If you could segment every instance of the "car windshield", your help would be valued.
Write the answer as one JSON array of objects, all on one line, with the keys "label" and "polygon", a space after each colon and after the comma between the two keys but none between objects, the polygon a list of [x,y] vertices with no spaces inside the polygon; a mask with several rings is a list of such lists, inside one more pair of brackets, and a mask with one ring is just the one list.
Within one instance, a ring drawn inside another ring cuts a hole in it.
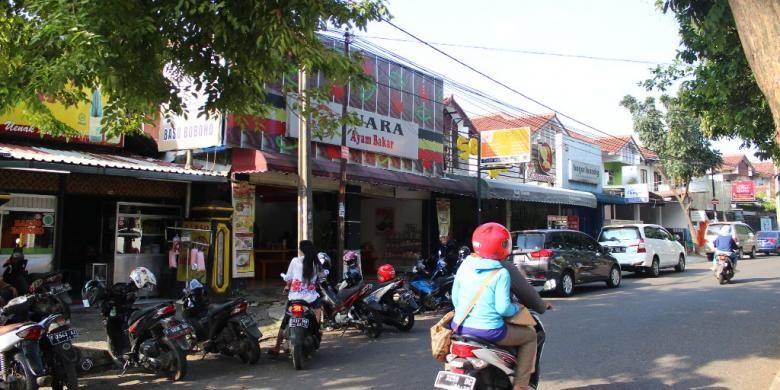
[{"label": "car windshield", "polygon": [[729,225],[717,224],[713,224],[708,227],[707,232],[708,235],[719,235],[721,230],[724,226],[729,227],[729,232],[731,231],[731,227]]},{"label": "car windshield", "polygon": [[641,238],[639,230],[637,227],[618,227],[614,228],[604,228],[601,233],[599,237],[599,242],[615,241],[634,240]]},{"label": "car windshield", "polygon": [[542,233],[519,233],[516,238],[516,248],[523,250],[536,250],[544,248],[545,235]]},{"label": "car windshield", "polygon": [[757,237],[760,239],[773,238],[777,238],[778,236],[778,232],[759,232]]}]

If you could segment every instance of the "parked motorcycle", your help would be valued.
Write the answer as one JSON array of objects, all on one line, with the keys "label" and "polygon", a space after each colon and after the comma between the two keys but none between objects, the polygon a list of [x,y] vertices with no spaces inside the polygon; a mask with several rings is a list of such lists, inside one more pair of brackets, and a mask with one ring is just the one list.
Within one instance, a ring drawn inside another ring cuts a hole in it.
[{"label": "parked motorcycle", "polygon": [[[326,279],[322,279],[318,281],[323,305],[323,314],[325,318],[325,326],[339,329],[355,328],[364,332],[371,338],[377,338],[381,335],[382,327],[381,309],[377,303],[369,304],[364,300],[374,289],[374,285],[358,282],[351,287],[345,287],[335,290]],[[347,281],[342,281],[341,285],[346,285]]]},{"label": "parked motorcycle", "polygon": [[300,370],[304,368],[304,358],[310,356],[315,350],[319,349],[321,341],[320,327],[313,310],[307,302],[302,300],[294,300],[289,302],[286,313],[288,319],[283,329],[284,340],[286,348],[289,352],[293,366],[296,370]]},{"label": "parked motorcycle", "polygon": [[55,390],[60,390],[66,387],[70,390],[78,388],[77,368],[80,360],[80,353],[73,345],[73,340],[78,336],[78,331],[70,327],[70,320],[63,314],[58,312],[57,299],[52,297],[53,293],[42,293],[18,297],[11,301],[4,309],[2,319],[4,324],[15,323],[24,323],[28,321],[35,321],[41,326],[42,330],[40,341],[40,348],[45,375],[53,377],[51,387]]},{"label": "parked motorcycle", "polygon": [[36,303],[37,307],[37,311],[44,313],[59,313],[70,319],[71,314],[70,307],[72,300],[69,294],[72,288],[70,284],[63,281],[63,276],[61,272],[54,272],[41,275],[30,283],[29,292],[32,294],[38,294],[40,298],[46,298]]},{"label": "parked motorcycle", "polygon": [[[417,299],[418,312],[437,310],[441,308],[448,308],[452,306],[451,293],[452,286],[454,282],[454,273],[450,273],[447,268],[447,264],[444,258],[440,257],[436,262],[433,272],[428,272],[423,258],[418,259],[417,263],[413,269],[412,273],[409,277],[409,284]],[[459,260],[458,264],[463,261]]]},{"label": "parked motorcycle", "polygon": [[[447,363],[444,370],[438,372],[434,385],[434,389],[479,389],[510,390],[513,386],[514,375],[517,368],[517,347],[502,347],[473,336],[465,335],[453,335],[450,351],[446,358]],[[540,348],[537,352],[537,371],[531,379],[531,384],[535,389],[539,379],[538,364],[542,352]],[[532,316],[536,319],[537,324],[536,328],[537,334],[544,335],[544,327],[537,314],[532,312]]]},{"label": "parked motorcycle", "polygon": [[140,367],[161,374],[174,381],[182,380],[186,376],[187,368],[186,352],[193,348],[189,339],[194,330],[189,323],[174,318],[176,309],[173,303],[165,303],[142,309],[133,306],[138,290],[156,285],[156,279],[150,271],[142,266],[131,271],[129,283],[117,283],[108,288],[103,281],[95,280],[89,281],[82,292],[82,297],[86,306],[100,306],[108,339],[108,351],[115,364],[124,371],[130,367]]},{"label": "parked motorcycle", "polygon": [[[34,390],[41,386],[47,386],[51,381],[51,377],[45,374],[45,372],[40,345],[41,338],[44,334],[44,328],[39,324],[33,322],[25,321],[0,326],[0,386],[3,388],[17,390]],[[21,312],[27,313],[29,306],[27,295],[11,299],[7,305],[0,310],[0,317],[9,322],[14,322],[10,318],[14,317],[14,313]]]},{"label": "parked motorcycle", "polygon": [[734,271],[733,262],[731,258],[729,253],[725,252],[718,252],[715,254],[717,257],[717,265],[714,272],[714,275],[721,285],[728,283],[734,276]]},{"label": "parked motorcycle", "polygon": [[256,364],[260,357],[260,351],[259,342],[262,335],[257,326],[255,319],[247,313],[248,304],[246,300],[241,298],[231,300],[223,304],[210,305],[204,286],[194,278],[184,290],[182,317],[194,327],[198,343],[201,343],[200,348],[204,353],[219,353],[224,355],[237,357],[245,363]]},{"label": "parked motorcycle", "polygon": [[396,327],[399,331],[408,332],[413,328],[415,320],[414,316],[418,308],[414,295],[411,291],[404,289],[404,279],[396,279],[395,270],[391,264],[386,264],[379,267],[377,271],[378,283],[373,286],[373,290],[363,300],[369,305],[377,305],[384,324],[390,325]]}]

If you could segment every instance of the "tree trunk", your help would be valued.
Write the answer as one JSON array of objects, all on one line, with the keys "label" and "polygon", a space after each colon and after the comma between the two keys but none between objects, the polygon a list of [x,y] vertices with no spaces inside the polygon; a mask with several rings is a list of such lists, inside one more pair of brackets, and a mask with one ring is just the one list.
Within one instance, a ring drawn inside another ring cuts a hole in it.
[{"label": "tree trunk", "polygon": [[746,56],[760,89],[768,100],[776,128],[776,138],[780,143],[780,76],[780,38],[780,3],[776,0],[729,0],[729,4],[735,19],[738,32]]}]

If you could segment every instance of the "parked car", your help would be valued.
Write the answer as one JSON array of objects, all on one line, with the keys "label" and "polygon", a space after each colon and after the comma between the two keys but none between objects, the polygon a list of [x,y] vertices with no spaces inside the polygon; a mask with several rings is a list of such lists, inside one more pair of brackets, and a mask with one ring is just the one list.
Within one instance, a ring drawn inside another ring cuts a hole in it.
[{"label": "parked car", "polygon": [[613,225],[602,227],[598,240],[601,245],[608,247],[612,255],[619,261],[621,269],[649,275],[653,277],[658,277],[662,268],[673,268],[678,272],[685,272],[686,264],[685,249],[678,241],[677,237],[671,234],[661,226],[649,224],[626,224],[624,225]]},{"label": "parked car", "polygon": [[767,255],[772,254],[770,253],[780,254],[780,231],[760,231],[757,235],[757,251]]},{"label": "parked car", "polygon": [[755,258],[757,248],[758,244],[753,229],[743,222],[717,222],[709,225],[705,235],[705,250],[709,259],[715,251],[713,243],[720,233],[721,229],[725,226],[729,226],[731,235],[740,247],[738,256],[740,258],[744,257],[745,253],[748,253],[751,259]]},{"label": "parked car", "polygon": [[609,288],[617,288],[620,284],[623,276],[617,260],[591,237],[579,231],[546,229],[548,230],[530,230],[514,232],[512,259],[516,266],[525,273],[529,281],[538,291],[553,290],[559,295],[566,297],[572,295],[576,284],[595,282],[605,282]]}]

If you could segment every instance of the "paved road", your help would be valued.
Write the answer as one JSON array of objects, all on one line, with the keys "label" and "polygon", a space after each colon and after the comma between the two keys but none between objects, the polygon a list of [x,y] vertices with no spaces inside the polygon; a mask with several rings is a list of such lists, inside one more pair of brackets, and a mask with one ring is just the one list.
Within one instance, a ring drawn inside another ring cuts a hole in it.
[{"label": "paved road", "polygon": [[[544,389],[610,390],[617,389],[767,389],[780,365],[780,257],[760,258],[756,260],[743,260],[734,285],[720,286],[707,270],[707,264],[692,264],[684,274],[668,272],[656,279],[638,278],[627,273],[622,288],[615,290],[604,289],[601,284],[579,288],[572,299],[551,298],[557,309],[543,316],[549,336],[542,363]],[[428,329],[435,320],[430,316],[419,320],[413,331],[407,334],[389,331],[378,340],[369,340],[358,334],[328,334],[321,350],[316,353],[307,370],[295,373],[288,360],[273,360],[266,357],[254,367],[223,359],[191,360],[188,381],[175,384],[169,388],[274,389],[299,388],[347,389],[429,389],[440,365],[430,358]],[[130,389],[152,389],[169,383],[145,374],[131,373],[120,379],[112,373],[82,380],[91,389],[125,388]]]}]

